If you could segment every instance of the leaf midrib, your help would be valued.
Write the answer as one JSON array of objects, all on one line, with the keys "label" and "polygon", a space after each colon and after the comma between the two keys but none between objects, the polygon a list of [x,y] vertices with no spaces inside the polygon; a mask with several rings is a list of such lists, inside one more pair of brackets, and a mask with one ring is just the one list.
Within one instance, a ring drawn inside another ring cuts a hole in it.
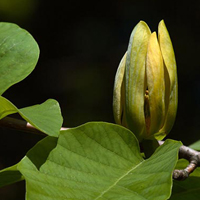
[{"label": "leaf midrib", "polygon": [[144,160],[137,165],[133,167],[129,170],[123,175],[117,179],[114,183],[105,190],[102,192],[100,192],[102,193],[93,200],[98,200],[100,198],[106,193],[110,190],[115,186],[117,185],[117,183],[130,173],[130,172],[134,170],[142,164],[145,160]]}]

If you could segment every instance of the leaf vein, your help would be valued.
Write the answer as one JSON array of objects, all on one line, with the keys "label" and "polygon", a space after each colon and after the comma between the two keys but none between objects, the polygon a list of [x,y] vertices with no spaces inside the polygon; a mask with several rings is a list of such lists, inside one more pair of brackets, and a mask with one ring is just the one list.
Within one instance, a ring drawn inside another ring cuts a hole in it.
[{"label": "leaf vein", "polygon": [[132,171],[134,170],[141,165],[144,161],[143,161],[137,165],[133,167],[129,170],[123,175],[115,181],[112,185],[108,187],[105,191],[101,192],[102,193],[93,200],[96,200],[100,198],[106,193],[110,190],[115,186],[116,186],[118,182],[126,176]]}]

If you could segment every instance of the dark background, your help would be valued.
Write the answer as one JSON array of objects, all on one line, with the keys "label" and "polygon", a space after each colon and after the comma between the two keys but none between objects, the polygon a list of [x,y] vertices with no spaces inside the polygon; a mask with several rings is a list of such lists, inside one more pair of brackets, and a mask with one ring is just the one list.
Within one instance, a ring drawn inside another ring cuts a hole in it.
[{"label": "dark background", "polygon": [[[147,0],[133,1],[135,0],[95,1],[77,1],[69,0],[64,1],[60,0],[54,1],[50,0],[46,1],[38,0],[0,0],[0,21],[12,22],[17,24],[31,33],[38,43],[41,51],[40,58],[37,66],[33,73],[26,79],[10,88],[3,95],[20,108],[44,102],[47,98],[55,98],[60,104],[64,119],[63,126],[72,127],[82,124],[89,121],[101,121],[114,122],[112,111],[112,97],[114,77],[120,60],[127,48],[130,34],[133,28],[140,20],[144,20],[148,24],[152,31],[156,30],[160,20],[164,19],[171,37],[175,51],[178,69],[179,93],[179,102],[177,118],[174,126],[168,138],[180,140],[187,145],[199,139],[200,135],[200,102],[200,25],[200,5],[199,1],[171,1],[163,2],[156,0],[151,1]],[[4,168],[17,163],[34,144],[43,137],[26,133],[1,129],[0,150],[0,169]],[[0,200],[24,199],[25,189],[24,182],[22,182],[0,189]]]}]

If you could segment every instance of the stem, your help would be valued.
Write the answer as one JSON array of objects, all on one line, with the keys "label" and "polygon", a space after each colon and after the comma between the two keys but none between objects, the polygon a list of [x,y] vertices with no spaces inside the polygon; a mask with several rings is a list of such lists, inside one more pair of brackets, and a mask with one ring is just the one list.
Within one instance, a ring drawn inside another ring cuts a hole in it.
[{"label": "stem", "polygon": [[[183,158],[189,161],[189,165],[184,169],[179,170],[175,169],[173,173],[173,178],[176,180],[182,180],[186,179],[189,175],[191,173],[198,167],[200,167],[200,152],[194,150],[186,146],[182,145],[179,150],[179,159]],[[45,134],[37,129],[29,123],[25,121],[22,120],[9,117],[6,117],[0,120],[0,127],[5,128],[21,131],[30,133],[39,134],[45,135]],[[159,145],[161,145],[165,142],[163,141],[158,141]],[[61,127],[61,130],[66,130],[70,128]]]},{"label": "stem", "polygon": [[142,149],[143,153],[144,151],[145,157],[146,159],[150,157],[155,151],[159,145],[158,141],[156,139],[154,140],[147,140],[143,139],[141,143]]},{"label": "stem", "polygon": [[[179,150],[179,159],[183,158],[184,159],[188,160],[189,162],[188,166],[184,169],[179,170],[175,169],[173,173],[173,178],[176,180],[184,180],[189,177],[189,176],[196,168],[200,166],[200,152],[197,151],[190,148],[186,146],[182,145]],[[161,145],[165,142],[163,141],[159,141],[159,144]]]},{"label": "stem", "polygon": [[[10,117],[6,117],[0,120],[0,127],[5,128],[11,129],[13,130],[17,130],[25,132],[37,134],[42,135],[46,135],[46,134],[37,129],[29,123],[23,120],[12,118]],[[66,130],[69,128],[62,127],[61,130]]]}]

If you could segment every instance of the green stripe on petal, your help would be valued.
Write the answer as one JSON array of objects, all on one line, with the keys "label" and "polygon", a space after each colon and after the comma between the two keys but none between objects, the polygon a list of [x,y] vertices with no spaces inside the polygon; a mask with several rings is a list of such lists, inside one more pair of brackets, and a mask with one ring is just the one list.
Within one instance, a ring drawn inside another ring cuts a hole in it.
[{"label": "green stripe on petal", "polygon": [[147,137],[148,137],[158,132],[162,126],[164,121],[165,115],[165,92],[164,71],[163,60],[162,56],[158,42],[156,32],[155,32],[153,33],[152,33],[149,39],[147,54],[146,72],[147,76],[147,84],[149,95],[149,100],[150,122],[150,126],[148,130],[147,128]]},{"label": "green stripe on petal", "polygon": [[145,82],[145,65],[147,49],[148,42],[151,32],[148,26],[144,21],[140,21],[133,30],[130,39],[128,48],[126,61],[125,80],[125,97],[126,101],[125,106],[125,110],[127,125],[132,132],[137,136],[139,140],[143,137],[141,135],[146,133],[145,121],[144,110],[144,99],[146,87]]}]

